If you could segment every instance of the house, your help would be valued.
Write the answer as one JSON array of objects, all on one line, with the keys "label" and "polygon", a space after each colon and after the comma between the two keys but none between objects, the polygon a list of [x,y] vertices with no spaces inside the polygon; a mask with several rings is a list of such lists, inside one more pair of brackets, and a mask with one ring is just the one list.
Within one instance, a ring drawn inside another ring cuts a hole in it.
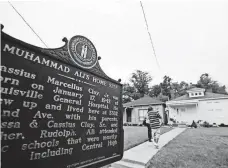
[{"label": "house", "polygon": [[143,122],[144,118],[148,111],[148,107],[151,106],[156,110],[159,111],[159,112],[163,119],[164,120],[165,103],[158,100],[154,98],[152,98],[146,95],[146,96],[143,97],[134,101],[123,104],[124,109],[123,116],[123,123],[140,124]]},{"label": "house", "polygon": [[189,90],[188,90],[186,95],[184,95],[173,100],[166,102],[167,107],[169,110],[168,119],[172,118],[176,120],[177,122],[182,123],[186,123],[191,124],[193,120],[196,121],[201,120],[209,122],[211,124],[215,123],[218,124],[225,123],[223,124],[228,124],[228,95],[212,93],[210,92],[206,92],[205,89],[199,88],[193,88]]}]

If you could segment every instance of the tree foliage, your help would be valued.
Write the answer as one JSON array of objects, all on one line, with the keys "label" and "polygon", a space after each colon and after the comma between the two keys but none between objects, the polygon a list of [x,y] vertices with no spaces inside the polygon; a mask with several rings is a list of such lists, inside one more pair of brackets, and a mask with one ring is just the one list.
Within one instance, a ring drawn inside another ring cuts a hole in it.
[{"label": "tree foliage", "polygon": [[155,85],[150,88],[150,94],[148,94],[152,97],[156,97],[162,100],[172,99],[183,95],[186,94],[186,90],[189,89],[189,84],[183,81],[180,83],[176,82],[172,82],[172,78],[168,76],[164,76],[163,78],[163,82],[158,85]]},{"label": "tree foliage", "polygon": [[171,85],[171,97],[172,99],[182,96],[186,94],[186,90],[190,89],[191,88],[190,84],[187,83],[183,81],[179,82],[181,83],[175,82],[174,81]]},{"label": "tree foliage", "polygon": [[149,84],[152,80],[152,78],[149,74],[148,72],[144,72],[139,70],[136,70],[136,72],[132,73],[132,75],[130,79],[131,84],[132,83],[136,90],[136,92],[140,94],[142,98],[145,94],[148,94],[149,90]]},{"label": "tree foliage", "polygon": [[137,70],[131,74],[130,83],[125,83],[123,87],[123,103],[125,103],[134,100],[139,99],[139,98],[144,96],[144,95],[149,93],[149,84],[152,80],[152,78],[149,74],[148,72],[144,72],[139,70]]},{"label": "tree foliage", "polygon": [[225,85],[221,86],[217,83],[219,82],[213,80],[208,73],[205,73],[201,75],[199,81],[198,79],[197,84],[188,83],[184,81],[179,82],[181,83],[176,82],[172,82],[172,78],[168,76],[164,76],[163,79],[162,83],[149,87],[149,84],[152,80],[152,78],[148,72],[144,72],[139,70],[136,70],[131,76],[130,81],[129,83],[125,83],[123,87],[123,103],[138,99],[146,94],[152,97],[155,97],[162,101],[166,101],[172,99],[185,95],[187,93],[186,91],[194,87],[205,88],[207,92],[208,91],[212,91],[214,93],[227,94]]},{"label": "tree foliage", "polygon": [[161,93],[161,89],[160,85],[155,85],[151,87],[149,92],[149,96],[154,97],[160,96],[158,95]]},{"label": "tree foliage", "polygon": [[125,103],[129,102],[133,100],[135,100],[139,98],[140,98],[140,94],[136,92],[136,89],[128,83],[124,83],[126,84],[123,84],[123,94],[122,92],[123,96],[123,103]]},{"label": "tree foliage", "polygon": [[168,77],[170,76],[165,76],[163,77],[163,81],[164,82],[160,83],[160,85],[162,89],[162,95],[168,96],[169,98],[170,100],[171,98],[171,92],[170,92],[172,88],[171,89],[171,84],[172,78]]},{"label": "tree foliage", "polygon": [[203,88],[207,90],[208,91],[212,91],[213,93],[226,94],[227,94],[226,90],[226,86],[225,85],[221,86],[217,83],[219,82],[213,80],[208,73],[205,73],[201,75],[199,81],[197,82],[196,87]]},{"label": "tree foliage", "polygon": [[199,81],[198,81],[196,86],[201,88],[205,88],[207,90],[211,88],[212,88],[212,86],[214,82],[211,78],[208,73],[205,73],[201,75]]}]

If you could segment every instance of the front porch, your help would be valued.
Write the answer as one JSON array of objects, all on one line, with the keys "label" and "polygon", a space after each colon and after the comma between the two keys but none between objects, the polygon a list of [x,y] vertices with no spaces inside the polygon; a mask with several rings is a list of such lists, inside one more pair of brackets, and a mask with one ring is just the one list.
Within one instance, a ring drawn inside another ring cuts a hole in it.
[{"label": "front porch", "polygon": [[174,119],[177,123],[191,124],[194,119],[195,121],[199,118],[197,118],[198,114],[197,113],[198,105],[198,101],[169,101],[171,102],[167,102],[167,107],[169,110],[168,118],[170,122],[170,118]]}]

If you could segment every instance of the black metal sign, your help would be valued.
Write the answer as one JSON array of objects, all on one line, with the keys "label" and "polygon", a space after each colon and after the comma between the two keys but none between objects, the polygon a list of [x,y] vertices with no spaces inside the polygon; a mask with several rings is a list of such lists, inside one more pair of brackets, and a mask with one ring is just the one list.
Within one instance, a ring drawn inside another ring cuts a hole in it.
[{"label": "black metal sign", "polygon": [[1,159],[3,168],[13,168],[17,167],[32,168],[65,168],[88,167],[97,167],[109,164],[121,159],[123,154],[123,135],[121,105],[121,95],[122,85],[118,82],[107,77],[101,69],[97,60],[96,49],[90,41],[82,36],[76,37],[68,43],[65,38],[66,43],[62,48],[56,49],[43,49],[27,44],[12,37],[2,32],[1,37],[1,126]]}]

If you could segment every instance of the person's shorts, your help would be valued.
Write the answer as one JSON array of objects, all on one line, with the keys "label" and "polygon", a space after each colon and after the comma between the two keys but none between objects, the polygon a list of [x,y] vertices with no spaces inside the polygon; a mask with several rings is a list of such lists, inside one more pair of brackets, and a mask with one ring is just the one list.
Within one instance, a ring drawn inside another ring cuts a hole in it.
[{"label": "person's shorts", "polygon": [[152,129],[152,133],[155,135],[155,134],[159,134],[160,136],[160,128],[156,128],[158,129]]}]

